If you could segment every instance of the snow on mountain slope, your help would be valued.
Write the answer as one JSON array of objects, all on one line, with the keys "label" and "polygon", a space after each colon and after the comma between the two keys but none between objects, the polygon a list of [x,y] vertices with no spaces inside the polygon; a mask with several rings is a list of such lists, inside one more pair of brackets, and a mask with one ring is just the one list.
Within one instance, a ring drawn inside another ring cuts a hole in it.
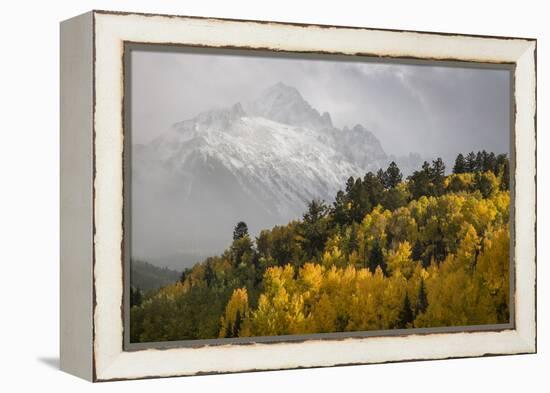
[{"label": "snow on mountain slope", "polygon": [[[149,144],[134,147],[132,158],[132,253],[143,257],[194,252],[198,255],[216,254],[224,249],[230,241],[233,227],[237,221],[244,220],[253,233],[300,217],[309,201],[313,199],[323,199],[330,202],[349,176],[361,176],[369,170],[373,171],[388,164],[388,157],[375,136],[360,125],[342,129],[335,128],[328,113],[321,114],[307,103],[295,88],[280,83],[268,89],[256,100],[202,113],[194,118],[174,124],[172,128]],[[197,261],[184,261],[188,264]]]}]

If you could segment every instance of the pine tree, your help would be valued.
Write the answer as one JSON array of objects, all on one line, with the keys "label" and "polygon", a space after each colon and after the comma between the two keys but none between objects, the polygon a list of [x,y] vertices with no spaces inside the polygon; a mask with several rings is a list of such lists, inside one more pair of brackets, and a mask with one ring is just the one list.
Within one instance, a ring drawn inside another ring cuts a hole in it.
[{"label": "pine tree", "polygon": [[428,301],[424,281],[425,280],[421,279],[420,284],[417,301],[416,308],[416,315],[420,314],[425,312],[428,306]]},{"label": "pine tree", "polygon": [[323,201],[317,200],[312,200],[308,205],[308,211],[303,216],[303,221],[300,227],[300,233],[303,239],[303,248],[308,258],[311,258],[322,252],[325,243],[328,236],[327,225],[327,220],[324,219],[330,211]]},{"label": "pine tree", "polygon": [[380,168],[377,172],[376,175],[377,179],[379,180],[382,185],[384,185],[385,179],[385,174],[384,170]]},{"label": "pine tree", "polygon": [[406,292],[402,307],[399,313],[397,327],[403,329],[409,327],[409,325],[413,322],[414,318],[413,312],[408,294]]},{"label": "pine tree", "polygon": [[445,170],[445,166],[442,159],[440,157],[433,161],[432,160],[431,177],[431,181],[433,185],[434,189],[434,195],[438,196],[442,195],[444,191]]},{"label": "pine tree", "polygon": [[478,151],[476,155],[475,162],[475,170],[478,171],[483,171],[483,155],[481,151]]},{"label": "pine tree", "polygon": [[475,172],[476,170],[476,156],[474,152],[473,151],[469,153],[468,153],[466,157],[466,171],[469,172]]},{"label": "pine tree", "polygon": [[347,225],[350,221],[348,209],[347,210],[348,199],[347,195],[341,190],[339,190],[336,195],[333,205],[331,213],[331,217],[333,222],[337,225],[342,226]]},{"label": "pine tree", "polygon": [[384,258],[382,250],[379,243],[375,242],[372,248],[367,262],[367,266],[372,273],[375,273],[377,266],[381,268],[384,275],[387,275],[387,267]]},{"label": "pine tree", "polygon": [[501,170],[502,174],[502,178],[501,182],[500,187],[502,191],[508,191],[510,188],[510,174],[509,161],[506,159],[502,165],[502,169]]},{"label": "pine tree", "polygon": [[363,188],[366,190],[370,204],[370,208],[369,210],[375,207],[382,202],[383,197],[384,193],[384,186],[379,177],[371,172],[368,172],[363,179]]},{"label": "pine tree", "polygon": [[232,338],[233,336],[233,328],[231,324],[229,323],[227,323],[226,327],[225,325],[225,330],[224,337],[227,338]]},{"label": "pine tree", "polygon": [[237,310],[234,325],[233,323],[232,337],[238,337],[241,325],[242,319],[241,315],[240,310]]},{"label": "pine tree", "polygon": [[390,189],[396,187],[402,180],[402,176],[401,172],[396,163],[393,160],[389,165],[383,176],[383,184],[386,189]]},{"label": "pine tree", "polygon": [[248,229],[247,224],[243,221],[239,221],[241,222],[238,222],[234,229],[233,234],[233,240],[237,240],[242,238],[247,235],[248,235]]},{"label": "pine tree", "polygon": [[419,171],[415,171],[409,178],[409,188],[413,199],[418,199],[423,196],[433,196],[433,184],[431,183],[432,173],[432,169],[427,161],[425,161],[422,166],[422,169]]},{"label": "pine tree", "polygon": [[423,248],[422,244],[418,239],[414,244],[412,249],[412,253],[411,256],[414,261],[420,261],[422,260]]},{"label": "pine tree", "polygon": [[496,157],[494,153],[495,152],[492,152],[488,154],[486,160],[486,165],[487,169],[485,170],[489,170],[492,171],[496,176],[497,174],[496,161]]},{"label": "pine tree", "polygon": [[455,174],[459,174],[467,172],[466,168],[467,164],[465,159],[462,153],[460,153],[456,158],[454,167],[453,168],[453,173]]}]

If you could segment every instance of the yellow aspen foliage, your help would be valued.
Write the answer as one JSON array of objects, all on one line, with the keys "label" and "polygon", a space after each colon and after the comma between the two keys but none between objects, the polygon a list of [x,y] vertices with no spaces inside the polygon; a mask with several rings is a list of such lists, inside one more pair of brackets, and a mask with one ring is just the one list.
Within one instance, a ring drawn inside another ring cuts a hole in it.
[{"label": "yellow aspen foliage", "polygon": [[510,195],[508,191],[501,191],[496,193],[491,197],[491,201],[492,201],[497,210],[497,215],[495,218],[496,223],[500,225],[504,224],[509,222],[510,210]]},{"label": "yellow aspen foliage", "polygon": [[161,288],[158,293],[158,296],[163,296],[169,299],[175,299],[179,296],[183,295],[186,291],[186,289],[185,285],[180,282],[176,282],[178,283]]},{"label": "yellow aspen foliage", "polygon": [[477,198],[473,196],[469,196],[466,200],[463,209],[463,213],[465,221],[473,225],[478,234],[483,234],[487,228],[495,219],[497,215],[497,209],[493,202],[489,199]]},{"label": "yellow aspen foliage", "polygon": [[456,256],[453,260],[458,266],[469,269],[473,267],[476,261],[477,256],[480,248],[480,241],[476,231],[472,224],[466,224],[463,229],[464,235],[456,254]]},{"label": "yellow aspen foliage", "polygon": [[[132,342],[264,336],[429,327],[439,327],[505,323],[509,321],[510,285],[510,197],[507,174],[477,171],[470,173],[458,173],[447,176],[436,184],[418,172],[416,178],[403,181],[389,189],[373,174],[367,175],[364,182],[349,182],[349,190],[339,193],[336,213],[325,205],[321,214],[307,223],[298,220],[260,232],[254,243],[247,235],[218,257],[211,257],[182,272],[178,282],[156,289],[141,288],[131,306]],[[423,185],[427,191],[421,196],[416,190]],[[369,187],[361,188],[366,181]]]},{"label": "yellow aspen foliage", "polygon": [[327,293],[323,293],[320,297],[318,301],[313,304],[311,308],[311,313],[307,321],[308,332],[316,333],[317,332],[322,333],[335,332],[336,330],[335,322],[337,318],[337,310],[332,303],[331,299]]},{"label": "yellow aspen foliage", "polygon": [[499,317],[500,322],[507,322],[509,317],[508,313],[509,303],[509,267],[510,263],[509,246],[510,237],[509,226],[506,225],[490,232],[483,242],[483,250],[479,256],[476,267],[476,277],[478,284],[487,290],[493,301],[495,309]]},{"label": "yellow aspen foliage", "polygon": [[441,264],[440,271],[434,276],[426,282],[428,297],[428,307],[425,313],[418,316],[415,321],[415,326],[420,327],[429,327],[450,326],[465,325],[468,321],[467,308],[464,300],[465,300],[468,288],[471,284],[471,280],[465,268],[457,266],[454,255],[449,255]]},{"label": "yellow aspen foliage", "polygon": [[388,229],[392,234],[392,242],[399,243],[399,242],[408,241],[413,244],[417,239],[417,225],[415,219],[411,215],[410,210],[406,207],[402,207],[395,210],[392,214],[389,220],[388,225]]},{"label": "yellow aspen foliage", "polygon": [[265,292],[269,294],[273,294],[278,292],[280,288],[284,288],[287,290],[293,290],[295,285],[294,276],[294,266],[288,264],[283,267],[271,267],[267,269],[264,275],[264,284]]},{"label": "yellow aspen foliage", "polygon": [[248,332],[243,330],[244,322],[248,316],[249,312],[248,297],[247,288],[240,288],[234,290],[230,299],[226,306],[224,315],[222,317],[221,316],[219,338],[230,337],[247,336]]},{"label": "yellow aspen foliage", "polygon": [[301,286],[304,292],[310,292],[314,294],[319,292],[323,283],[323,276],[326,269],[322,266],[317,264],[311,263],[306,263],[300,270],[299,276]]},{"label": "yellow aspen foliage", "polygon": [[340,248],[335,245],[323,253],[322,260],[322,265],[328,268],[332,266],[341,267],[346,265],[347,263],[346,259]]},{"label": "yellow aspen foliage", "polygon": [[375,207],[371,213],[366,215],[361,224],[361,228],[364,234],[366,242],[371,246],[376,240],[380,244],[385,246],[387,236],[386,227],[391,216],[391,212],[389,210],[385,210],[380,206]]},{"label": "yellow aspen foliage", "polygon": [[303,311],[304,302],[301,294],[290,294],[284,287],[280,287],[268,296],[264,294],[260,295],[258,307],[251,315],[250,324],[251,334],[256,336],[271,335],[299,334],[305,332],[305,317]]},{"label": "yellow aspen foliage", "polygon": [[385,259],[388,266],[388,269],[391,275],[401,275],[407,279],[411,277],[414,271],[415,264],[411,257],[411,246],[408,241],[404,241],[398,245],[397,250],[390,250],[387,254]]}]

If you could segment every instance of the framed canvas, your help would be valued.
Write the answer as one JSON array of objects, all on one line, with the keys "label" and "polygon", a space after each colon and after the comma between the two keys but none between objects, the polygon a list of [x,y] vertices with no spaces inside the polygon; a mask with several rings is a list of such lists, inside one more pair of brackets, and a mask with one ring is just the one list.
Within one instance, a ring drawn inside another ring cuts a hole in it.
[{"label": "framed canvas", "polygon": [[515,354],[536,353],[536,40],[530,39],[161,15],[93,11],[61,23],[61,369],[85,379],[99,381]]}]

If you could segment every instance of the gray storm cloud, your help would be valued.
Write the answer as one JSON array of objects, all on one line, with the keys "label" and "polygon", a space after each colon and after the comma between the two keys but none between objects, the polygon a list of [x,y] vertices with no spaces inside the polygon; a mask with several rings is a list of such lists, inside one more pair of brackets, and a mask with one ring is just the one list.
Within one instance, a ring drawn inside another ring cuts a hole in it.
[{"label": "gray storm cloud", "polygon": [[178,52],[134,50],[132,54],[132,135],[134,143],[146,143],[167,130],[172,124],[216,107],[224,107],[255,97],[266,88],[280,81],[297,88],[312,106],[322,112],[329,112],[335,125],[341,127],[361,123],[376,135],[387,153],[401,155],[416,152],[426,157],[441,156],[449,165],[459,152],[484,149],[500,153],[509,151],[510,109],[510,71],[502,69],[472,68],[463,67],[380,63],[312,58],[277,57],[196,52]]}]

